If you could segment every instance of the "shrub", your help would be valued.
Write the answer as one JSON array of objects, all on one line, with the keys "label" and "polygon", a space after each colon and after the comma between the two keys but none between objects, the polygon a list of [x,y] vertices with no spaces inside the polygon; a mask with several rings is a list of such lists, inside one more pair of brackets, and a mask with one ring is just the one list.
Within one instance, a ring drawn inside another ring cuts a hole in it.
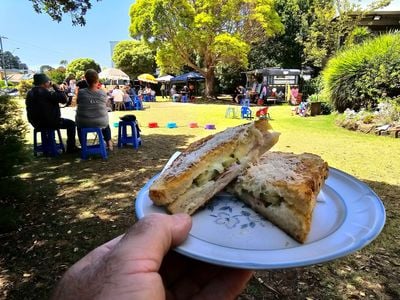
[{"label": "shrub", "polygon": [[[5,81],[6,80],[0,80],[0,88],[6,88]],[[13,87],[14,85],[13,83],[8,81],[7,83],[8,87]]]},{"label": "shrub", "polygon": [[400,94],[400,33],[389,33],[367,41],[360,45],[355,45],[340,52],[328,62],[327,67],[323,70],[324,90],[334,108],[340,112],[344,112],[348,108],[358,111],[362,108],[371,109],[377,107],[378,99],[386,97],[394,97]]},{"label": "shrub", "polygon": [[23,80],[18,84],[17,88],[21,97],[25,98],[27,93],[33,86],[33,81],[31,80]]},{"label": "shrub", "polygon": [[368,114],[364,116],[363,115],[362,122],[365,124],[372,124],[374,122],[375,118],[373,114]]},{"label": "shrub", "polygon": [[322,102],[321,105],[321,114],[323,115],[327,115],[331,114],[332,108],[330,104],[325,102]]},{"label": "shrub", "polygon": [[26,155],[24,146],[25,142],[24,139],[27,129],[26,125],[22,119],[20,109],[15,101],[11,100],[9,96],[0,96],[0,166],[1,164],[0,173],[0,178],[13,175],[16,166],[25,160]]}]

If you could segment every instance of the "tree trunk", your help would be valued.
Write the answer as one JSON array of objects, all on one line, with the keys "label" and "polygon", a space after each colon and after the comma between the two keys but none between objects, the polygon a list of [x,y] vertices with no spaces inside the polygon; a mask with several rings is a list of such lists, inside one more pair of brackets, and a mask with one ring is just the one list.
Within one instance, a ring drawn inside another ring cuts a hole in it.
[{"label": "tree trunk", "polygon": [[205,95],[207,98],[210,97],[214,97],[214,88],[215,76],[214,69],[212,68],[210,68],[205,75]]}]

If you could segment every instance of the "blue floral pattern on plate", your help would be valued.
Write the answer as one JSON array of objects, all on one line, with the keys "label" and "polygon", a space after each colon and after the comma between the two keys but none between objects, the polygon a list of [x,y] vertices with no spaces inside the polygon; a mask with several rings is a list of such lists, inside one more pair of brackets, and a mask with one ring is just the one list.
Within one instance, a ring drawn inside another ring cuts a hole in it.
[{"label": "blue floral pattern on plate", "polygon": [[214,197],[213,201],[209,203],[205,208],[210,212],[209,216],[213,217],[216,224],[224,226],[228,229],[234,229],[238,228],[242,229],[251,228],[255,228],[257,225],[263,227],[267,226],[269,223],[256,213],[248,206],[242,202],[233,197],[229,194],[221,193]]}]

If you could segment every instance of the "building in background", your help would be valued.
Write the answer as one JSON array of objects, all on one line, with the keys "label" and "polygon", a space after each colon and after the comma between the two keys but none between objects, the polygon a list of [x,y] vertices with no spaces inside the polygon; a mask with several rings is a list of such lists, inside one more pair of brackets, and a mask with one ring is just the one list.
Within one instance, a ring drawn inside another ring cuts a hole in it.
[{"label": "building in background", "polygon": [[110,51],[111,51],[110,53],[111,57],[110,55],[111,59],[111,67],[113,67],[114,69],[115,65],[112,59],[114,48],[119,41],[110,41]]}]

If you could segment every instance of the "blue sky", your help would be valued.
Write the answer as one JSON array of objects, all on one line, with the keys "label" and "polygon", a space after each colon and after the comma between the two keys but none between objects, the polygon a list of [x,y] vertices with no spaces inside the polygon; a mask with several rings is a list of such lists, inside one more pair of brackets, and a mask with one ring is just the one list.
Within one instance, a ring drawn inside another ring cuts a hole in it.
[{"label": "blue sky", "polygon": [[[128,27],[130,23],[129,9],[134,0],[103,0],[99,2],[92,0],[93,8],[87,12],[86,17],[87,24],[83,27],[77,26],[72,26],[70,15],[64,15],[62,22],[58,23],[54,21],[46,14],[38,14],[34,12],[31,1],[25,0],[0,0],[0,35],[9,38],[3,40],[3,50],[12,52],[20,58],[21,62],[26,63],[30,69],[37,70],[43,65],[59,66],[61,60],[71,61],[75,59],[84,57],[93,58],[102,68],[111,66],[110,41],[117,41],[130,39]],[[400,10],[400,0],[393,0],[388,9]],[[364,4],[372,0],[355,1]]]},{"label": "blue sky", "polygon": [[93,1],[92,9],[87,12],[86,17],[87,24],[83,27],[79,26],[72,26],[70,15],[64,15],[62,22],[58,23],[54,21],[46,14],[37,14],[34,10],[30,1],[26,0],[0,0],[0,35],[8,38],[3,40],[3,50],[12,52],[19,57],[22,63],[26,63],[30,69],[37,70],[42,65],[58,66],[61,60],[71,61],[76,58],[87,57],[92,58],[103,67],[111,67],[110,41],[117,41],[130,39],[128,27],[130,23],[129,9],[134,0],[103,0],[99,2]]}]

